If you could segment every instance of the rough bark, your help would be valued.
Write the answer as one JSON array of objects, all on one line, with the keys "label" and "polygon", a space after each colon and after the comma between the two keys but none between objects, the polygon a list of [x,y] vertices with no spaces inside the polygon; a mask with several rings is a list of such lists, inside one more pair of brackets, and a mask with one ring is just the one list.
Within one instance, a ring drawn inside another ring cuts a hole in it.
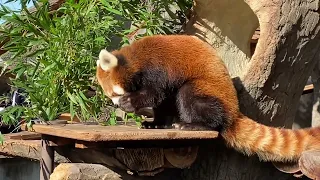
[{"label": "rough bark", "polygon": [[[319,1],[262,0],[228,1],[219,1],[195,0],[194,13],[187,27],[192,29],[187,32],[205,40],[214,46],[227,65],[232,75],[240,77],[235,79],[235,85],[238,91],[241,112],[263,124],[271,126],[283,126],[291,129],[299,99],[307,80],[315,64],[318,60],[320,43],[319,38]],[[184,171],[185,179],[271,179],[292,179],[292,175],[281,173],[269,163],[261,162],[255,157],[248,158],[226,147],[220,142],[214,142],[203,149],[203,153],[199,152],[201,156],[192,168]],[[252,35],[254,26],[249,23],[240,24],[242,10],[253,12],[247,14],[247,21],[258,18],[260,27],[260,37],[255,52],[250,61],[245,58],[239,52],[231,50],[238,49],[244,54],[250,51],[249,46],[245,49],[234,46],[248,42]],[[235,36],[241,36],[243,43],[237,43],[231,39]],[[237,8],[238,16],[233,16],[229,10],[233,8]],[[225,44],[221,44],[220,39],[230,39]],[[227,26],[232,30],[223,29]],[[235,19],[228,20],[229,16]],[[245,29],[250,32],[241,32]],[[229,50],[226,52],[220,51]]]},{"label": "rough bark", "polygon": [[[279,126],[285,126],[291,128],[299,99],[308,78],[318,58],[320,41],[318,40],[319,36],[319,15],[318,11],[319,5],[319,1],[312,1],[308,2],[296,1],[293,2],[284,0],[282,1],[261,1],[259,4],[254,1],[248,1],[248,3],[256,13],[259,19],[261,32],[260,39],[257,45],[255,54],[254,54],[250,63],[246,69],[246,73],[241,82],[245,88],[245,92],[240,93],[240,100],[242,107],[242,111],[258,121],[268,125]],[[249,102],[245,94],[247,91],[253,101]],[[257,111],[253,111],[256,106]]]}]

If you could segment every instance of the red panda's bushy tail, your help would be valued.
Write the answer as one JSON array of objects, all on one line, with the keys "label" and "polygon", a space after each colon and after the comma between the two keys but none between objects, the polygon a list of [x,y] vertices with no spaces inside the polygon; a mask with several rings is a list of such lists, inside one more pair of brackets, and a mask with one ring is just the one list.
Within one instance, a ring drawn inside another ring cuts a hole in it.
[{"label": "red panda's bushy tail", "polygon": [[271,127],[260,124],[245,116],[241,115],[226,131],[222,133],[222,137],[226,140],[227,144],[239,151],[247,155],[257,154],[261,160],[268,161],[297,161],[300,157],[302,152],[308,150],[320,150],[320,127],[312,128],[301,129],[295,130]]}]

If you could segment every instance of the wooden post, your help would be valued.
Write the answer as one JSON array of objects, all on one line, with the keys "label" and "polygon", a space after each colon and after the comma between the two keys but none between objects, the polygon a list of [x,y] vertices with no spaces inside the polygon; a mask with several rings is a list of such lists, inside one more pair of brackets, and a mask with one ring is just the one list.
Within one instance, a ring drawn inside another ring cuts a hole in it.
[{"label": "wooden post", "polygon": [[48,180],[50,179],[50,175],[53,171],[54,165],[54,147],[50,146],[50,142],[47,140],[43,138],[42,137],[41,144],[41,152],[40,169],[40,180]]}]

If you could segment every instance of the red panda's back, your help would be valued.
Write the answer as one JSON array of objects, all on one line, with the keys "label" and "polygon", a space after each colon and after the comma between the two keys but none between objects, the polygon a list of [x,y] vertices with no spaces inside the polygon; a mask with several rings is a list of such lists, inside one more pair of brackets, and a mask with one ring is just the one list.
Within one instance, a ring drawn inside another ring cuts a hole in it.
[{"label": "red panda's back", "polygon": [[212,47],[207,44],[196,37],[184,35],[169,35],[165,36],[159,35],[142,38],[141,40],[136,41],[131,45],[125,48],[122,48],[119,52],[127,57],[127,60],[137,69],[141,69],[145,66],[161,67],[165,67],[169,75],[179,74],[187,78],[194,78],[198,76],[219,76],[223,74],[228,79],[229,74],[225,66]]}]

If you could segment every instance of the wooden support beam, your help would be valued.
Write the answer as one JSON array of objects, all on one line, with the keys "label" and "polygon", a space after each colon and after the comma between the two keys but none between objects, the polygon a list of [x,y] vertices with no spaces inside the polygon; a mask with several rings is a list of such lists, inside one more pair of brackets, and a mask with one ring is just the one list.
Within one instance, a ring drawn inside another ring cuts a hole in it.
[{"label": "wooden support beam", "polygon": [[100,143],[98,142],[79,141],[76,141],[75,146],[75,148],[83,149],[92,148],[99,148],[104,146]]},{"label": "wooden support beam", "polygon": [[40,169],[40,180],[49,180],[50,178],[50,176],[54,169],[54,149],[51,145],[50,147],[50,143],[48,140],[42,139],[41,142],[41,152]]},{"label": "wooden support beam", "polygon": [[74,146],[75,142],[75,140],[67,138],[54,136],[46,135],[42,135],[42,139],[44,139],[48,141],[49,142],[49,146],[55,147],[62,146],[70,145]]}]

